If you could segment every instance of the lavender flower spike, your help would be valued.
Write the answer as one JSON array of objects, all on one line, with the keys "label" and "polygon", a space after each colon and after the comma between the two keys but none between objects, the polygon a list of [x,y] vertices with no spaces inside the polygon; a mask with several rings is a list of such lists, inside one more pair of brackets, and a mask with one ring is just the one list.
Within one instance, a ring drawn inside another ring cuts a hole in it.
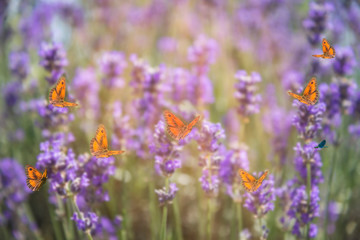
[{"label": "lavender flower spike", "polygon": [[234,96],[238,101],[238,106],[237,110],[238,114],[246,118],[250,116],[259,112],[259,104],[261,100],[261,96],[258,94],[256,94],[257,87],[257,83],[261,82],[261,77],[258,73],[254,72],[249,75],[244,70],[240,70],[235,74],[235,78],[239,81],[235,85],[236,92]]}]

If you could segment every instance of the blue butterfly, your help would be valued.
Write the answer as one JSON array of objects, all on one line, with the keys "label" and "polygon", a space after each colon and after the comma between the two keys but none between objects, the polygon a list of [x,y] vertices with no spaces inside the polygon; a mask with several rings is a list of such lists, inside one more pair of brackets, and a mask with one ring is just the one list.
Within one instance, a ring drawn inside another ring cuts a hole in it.
[{"label": "blue butterfly", "polygon": [[314,148],[325,148],[329,147],[324,145],[326,145],[326,140],[323,140],[322,142],[318,144],[319,145]]}]

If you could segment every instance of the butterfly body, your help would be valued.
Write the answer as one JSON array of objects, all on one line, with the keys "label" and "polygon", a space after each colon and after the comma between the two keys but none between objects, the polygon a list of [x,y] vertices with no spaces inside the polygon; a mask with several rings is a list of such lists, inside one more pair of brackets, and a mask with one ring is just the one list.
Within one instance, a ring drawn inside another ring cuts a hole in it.
[{"label": "butterfly body", "polygon": [[309,82],[308,84],[301,95],[296,94],[291,92],[292,91],[288,91],[288,94],[301,102],[306,104],[309,105],[315,105],[317,102],[319,98],[319,92],[317,88],[317,82],[315,77],[313,77]]},{"label": "butterfly body", "polygon": [[104,125],[100,124],[97,130],[95,137],[91,139],[90,144],[90,151],[92,155],[98,158],[103,158],[108,157],[113,155],[117,155],[123,153],[124,151],[119,150],[113,151],[108,149],[108,144],[106,131]]},{"label": "butterfly body", "polygon": [[336,55],[335,49],[330,45],[328,41],[324,38],[322,41],[322,46],[323,54],[321,55],[313,55],[311,56],[321,58],[328,59],[335,58],[335,53]]},{"label": "butterfly body", "polygon": [[179,140],[183,139],[190,133],[192,129],[195,125],[200,119],[200,116],[198,116],[188,124],[184,124],[181,120],[168,110],[165,110],[163,114],[167,125],[167,131],[170,136],[177,140]]},{"label": "butterfly body", "polygon": [[321,148],[319,149],[323,148],[327,148],[328,147],[324,145],[326,145],[326,140],[323,140],[322,142],[318,144],[319,145],[314,148]]},{"label": "butterfly body", "polygon": [[268,170],[267,170],[257,179],[253,176],[244,170],[240,168],[239,172],[238,172],[242,180],[242,184],[247,191],[251,192],[255,192],[261,185],[263,181],[267,175],[268,174]]},{"label": "butterfly body", "polygon": [[55,87],[50,90],[49,95],[49,101],[53,106],[60,107],[73,107],[78,105],[75,103],[67,102],[65,101],[66,85],[66,81],[65,83],[66,78],[65,75],[62,75],[57,82]]},{"label": "butterfly body", "polygon": [[25,169],[26,177],[27,177],[26,182],[28,187],[33,191],[39,191],[39,190],[45,183],[47,179],[47,169],[44,170],[44,173],[39,172],[37,169],[30,165],[26,165]]}]

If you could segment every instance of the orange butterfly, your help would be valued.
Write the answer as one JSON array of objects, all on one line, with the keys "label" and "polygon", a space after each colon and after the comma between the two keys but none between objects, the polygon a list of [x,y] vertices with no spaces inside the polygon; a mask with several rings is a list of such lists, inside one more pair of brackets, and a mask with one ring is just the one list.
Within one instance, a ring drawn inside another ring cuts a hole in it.
[{"label": "orange butterfly", "polygon": [[39,191],[39,190],[44,183],[45,185],[45,183],[47,179],[47,170],[46,168],[43,174],[36,169],[32,166],[28,165],[26,165],[25,170],[27,171],[25,171],[27,178],[26,182],[28,187],[33,191]]},{"label": "orange butterfly", "polygon": [[312,105],[316,104],[319,98],[319,93],[317,87],[317,82],[315,77],[313,77],[309,82],[302,94],[303,95],[298,95],[289,91],[288,92],[289,95],[295,98],[301,102],[306,104],[308,105]]},{"label": "orange butterfly", "polygon": [[67,102],[63,99],[65,99],[66,83],[65,82],[66,78],[64,73],[59,79],[56,84],[55,88],[53,88],[50,90],[49,97],[49,101],[53,106],[60,107],[71,107],[76,106],[79,104],[68,102]]},{"label": "orange butterfly", "polygon": [[335,57],[335,50],[324,37],[322,41],[322,46],[323,54],[321,55],[311,55],[314,57],[319,57],[323,58],[330,59]]},{"label": "orange butterfly", "polygon": [[185,137],[190,133],[195,124],[199,121],[200,117],[201,116],[198,116],[188,124],[187,125],[185,124],[177,117],[174,114],[167,110],[166,109],[163,113],[167,126],[167,131],[170,136],[177,140],[183,139]]},{"label": "orange butterfly", "polygon": [[108,148],[108,144],[106,132],[104,125],[100,124],[96,132],[96,136],[95,137],[91,139],[90,146],[90,151],[92,155],[98,158],[102,158],[112,156],[110,155],[115,155],[123,153],[124,151],[119,150],[117,151],[110,151]]},{"label": "orange butterfly", "polygon": [[242,184],[247,191],[251,192],[255,192],[261,185],[263,181],[267,175],[268,174],[268,170],[267,170],[257,179],[253,176],[242,169],[241,168],[238,172],[242,180]]}]

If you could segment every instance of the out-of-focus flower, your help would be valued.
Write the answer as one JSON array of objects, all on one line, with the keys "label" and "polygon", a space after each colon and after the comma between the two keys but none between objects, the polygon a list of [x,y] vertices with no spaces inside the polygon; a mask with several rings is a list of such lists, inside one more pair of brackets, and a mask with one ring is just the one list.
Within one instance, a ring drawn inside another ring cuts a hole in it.
[{"label": "out-of-focus flower", "polygon": [[13,76],[18,80],[24,80],[27,76],[29,72],[30,68],[29,63],[30,61],[29,56],[26,52],[22,51],[14,52],[16,51],[12,52],[11,53],[9,57],[9,68]]},{"label": "out-of-focus flower", "polygon": [[340,93],[338,84],[334,83],[329,84],[323,83],[319,87],[320,97],[320,101],[326,105],[326,111],[324,112],[323,125],[323,132],[326,136],[327,140],[334,143],[337,137],[336,135],[335,128],[339,127],[341,123],[341,104]]},{"label": "out-of-focus flower", "polygon": [[195,138],[198,144],[198,148],[200,152],[200,160],[199,164],[202,168],[203,166],[202,175],[199,180],[201,183],[203,190],[210,196],[216,196],[218,193],[220,182],[218,170],[221,162],[224,158],[226,152],[222,142],[223,139],[225,139],[225,133],[219,122],[216,124],[203,120],[202,125],[201,131],[198,132]]},{"label": "out-of-focus flower", "polygon": [[160,204],[161,205],[170,204],[171,202],[175,197],[176,191],[177,193],[178,189],[175,183],[170,183],[169,185],[169,189],[170,190],[166,191],[165,186],[163,189],[159,189],[155,190],[155,192],[158,196],[158,197]]},{"label": "out-of-focus flower", "polygon": [[[271,135],[272,155],[271,159],[274,159],[274,155],[278,156],[281,164],[285,164],[287,157],[287,151],[288,141],[290,134],[292,115],[284,109],[278,106],[276,102],[275,95],[276,97],[274,85],[273,87],[272,85],[267,88],[268,97],[265,100],[267,105],[266,114],[265,113],[262,121],[266,132]],[[283,124],[279,124],[280,121]]]},{"label": "out-of-focus flower", "polygon": [[99,91],[100,87],[98,82],[96,78],[96,74],[93,68],[87,68],[85,69],[77,69],[72,83],[72,88],[76,99],[82,107],[78,111],[80,116],[92,119],[96,119],[100,114],[100,104],[98,96]]},{"label": "out-of-focus flower", "polygon": [[19,102],[20,98],[20,94],[22,90],[22,83],[18,81],[10,81],[12,82],[8,82],[4,87],[3,86],[2,93],[6,106],[7,109],[11,109],[15,107],[15,105]]},{"label": "out-of-focus flower", "polygon": [[188,84],[188,97],[194,105],[199,105],[212,103],[214,101],[213,92],[213,87],[211,82],[207,74],[209,70],[210,65],[214,63],[216,59],[218,52],[218,46],[216,40],[210,39],[203,35],[200,35],[196,40],[192,46],[188,50],[188,59],[192,64],[192,72]]},{"label": "out-of-focus flower", "polygon": [[188,60],[192,63],[194,63],[194,67],[196,68],[196,75],[200,76],[208,71],[208,67],[216,61],[216,59],[219,49],[219,47],[217,43],[214,39],[210,39],[203,35],[200,35],[196,40],[192,46],[188,49]]},{"label": "out-of-focus flower", "polygon": [[303,21],[303,25],[307,32],[308,39],[309,43],[313,46],[317,46],[321,41],[321,35],[325,30],[327,27],[327,21],[328,13],[333,10],[333,5],[330,3],[319,3],[311,2],[310,5],[309,14],[308,18]]},{"label": "out-of-focus flower", "polygon": [[114,51],[110,52],[107,52],[103,53],[98,62],[98,64],[103,76],[102,79],[103,84],[107,87],[110,88],[114,87],[119,88],[124,86],[125,82],[123,78],[122,79],[122,74],[124,69],[127,65],[124,54],[120,52]]},{"label": "out-of-focus flower", "polygon": [[234,96],[238,101],[238,106],[237,110],[239,115],[246,118],[250,116],[259,112],[259,104],[261,100],[261,96],[258,94],[256,94],[257,88],[257,83],[261,82],[261,77],[258,73],[254,72],[250,75],[247,75],[246,71],[240,70],[235,74],[235,78],[239,81],[235,85],[236,91]]},{"label": "out-of-focus flower", "polygon": [[27,188],[26,183],[26,178],[24,169],[16,160],[8,158],[0,159],[0,200],[2,208],[0,215],[0,226],[5,227],[12,233],[14,238],[20,237],[25,239],[26,234],[27,234],[31,231],[35,231],[37,227],[30,220],[26,214],[25,209],[23,205],[31,191]]},{"label": "out-of-focus flower", "polygon": [[58,43],[42,43],[39,51],[39,55],[41,59],[40,64],[42,66],[46,69],[45,70],[52,74],[51,75],[51,76],[46,78],[50,85],[52,85],[56,83],[56,82],[59,78],[64,72],[64,67],[68,65],[68,61],[66,57],[66,53],[62,45]]},{"label": "out-of-focus flower", "polygon": [[348,47],[346,48],[337,48],[336,51],[336,56],[333,63],[333,68],[335,73],[341,76],[347,76],[352,74],[353,70],[356,65],[357,62],[352,48]]},{"label": "out-of-focus flower", "polygon": [[247,150],[246,146],[243,145],[232,149],[227,152],[223,161],[221,161],[219,168],[219,175],[223,182],[228,185],[233,185],[238,177],[238,170],[240,169],[249,170],[249,163]]},{"label": "out-of-focus flower", "polygon": [[159,50],[164,53],[175,52],[178,44],[176,39],[171,37],[164,37],[160,39],[159,40],[157,45]]}]

